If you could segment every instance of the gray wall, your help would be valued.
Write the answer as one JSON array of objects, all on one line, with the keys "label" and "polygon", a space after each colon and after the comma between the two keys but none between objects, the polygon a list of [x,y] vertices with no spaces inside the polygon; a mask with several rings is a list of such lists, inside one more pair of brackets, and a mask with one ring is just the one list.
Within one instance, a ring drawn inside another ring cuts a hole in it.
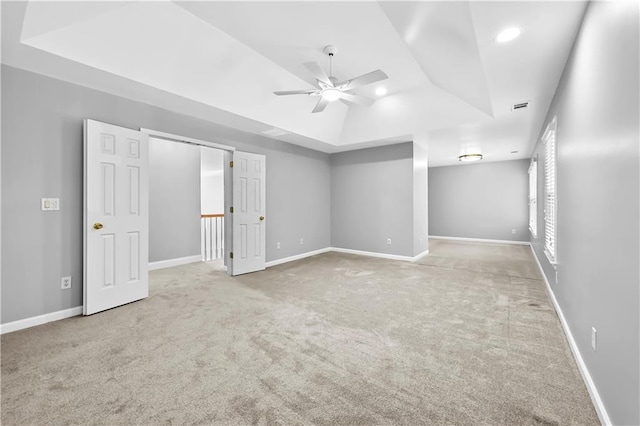
[{"label": "gray wall", "polygon": [[200,187],[200,147],[158,139],[150,138],[149,145],[149,261],[154,262],[192,256],[200,254],[200,202],[201,198]]},{"label": "gray wall", "polygon": [[[330,246],[330,164],[328,155],[259,136],[236,131],[216,124],[3,65],[2,70],[2,256],[2,323],[9,322],[82,305],[82,119],[88,118],[134,129],[143,127],[205,140],[217,138],[241,150],[265,154],[267,158],[267,261]],[[61,210],[56,212],[41,212],[40,197],[60,197]],[[60,291],[60,276],[73,276],[72,290]],[[276,250],[275,241],[282,241],[282,250]],[[304,237],[305,245],[298,244],[300,236]]]},{"label": "gray wall", "polygon": [[[331,243],[333,247],[407,256],[413,256],[413,143],[408,143],[346,152],[331,155]],[[387,237],[392,239],[392,245],[386,245]]]},{"label": "gray wall", "polygon": [[[429,168],[428,196],[429,200],[429,233],[434,236],[458,237],[518,241],[529,241],[528,222],[528,172],[529,160],[515,160],[511,161],[481,163]],[[516,229],[516,235],[512,234],[512,229]]]},{"label": "gray wall", "polygon": [[[639,262],[640,256],[639,159],[639,15],[637,2],[591,2],[539,138],[552,118],[557,115],[557,172],[558,198],[557,261],[558,282],[555,281],[555,272],[543,253],[544,231],[543,210],[544,154],[543,145],[539,142],[534,153],[539,155],[538,184],[539,207],[538,214],[538,238],[531,241],[613,424],[624,425],[640,424],[639,390],[640,371]],[[591,326],[598,330],[597,352],[591,349]]]}]

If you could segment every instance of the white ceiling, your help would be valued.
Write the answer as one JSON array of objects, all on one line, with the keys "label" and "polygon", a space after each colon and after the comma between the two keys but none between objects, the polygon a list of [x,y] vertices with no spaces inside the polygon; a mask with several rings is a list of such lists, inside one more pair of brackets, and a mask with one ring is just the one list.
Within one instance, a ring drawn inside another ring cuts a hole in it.
[{"label": "white ceiling", "polygon": [[[11,65],[221,123],[253,134],[280,128],[288,133],[274,138],[329,153],[414,140],[428,145],[430,166],[454,164],[464,150],[481,150],[487,162],[529,157],[556,88],[585,9],[586,2],[307,2],[184,2],[180,1],[84,2],[2,2],[2,62]],[[314,81],[301,63],[315,60],[328,70],[328,59],[321,49],[331,43],[339,48],[333,62],[333,73],[341,81],[379,68],[390,78],[357,92],[375,98],[375,88],[383,84],[389,91],[370,108],[331,103],[323,113],[311,114],[317,98],[305,96],[276,97],[272,92],[278,90],[312,89]],[[494,43],[495,35],[508,26],[521,27],[523,35],[508,44]],[[530,108],[512,113],[511,104],[530,100]]]}]

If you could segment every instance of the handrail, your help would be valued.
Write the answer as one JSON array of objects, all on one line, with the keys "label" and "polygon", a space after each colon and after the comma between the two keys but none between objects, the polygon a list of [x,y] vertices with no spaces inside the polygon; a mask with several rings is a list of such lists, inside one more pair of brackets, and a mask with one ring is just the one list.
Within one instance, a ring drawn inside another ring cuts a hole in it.
[{"label": "handrail", "polygon": [[222,213],[218,214],[201,214],[201,218],[211,218],[224,217],[224,214]]}]

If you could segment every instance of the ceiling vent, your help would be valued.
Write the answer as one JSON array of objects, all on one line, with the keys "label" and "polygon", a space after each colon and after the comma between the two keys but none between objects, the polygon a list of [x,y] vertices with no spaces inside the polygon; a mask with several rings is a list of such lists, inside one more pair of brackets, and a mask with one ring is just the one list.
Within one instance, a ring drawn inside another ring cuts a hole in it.
[{"label": "ceiling vent", "polygon": [[518,103],[512,105],[511,110],[513,111],[525,109],[529,107],[529,101],[527,101]]},{"label": "ceiling vent", "polygon": [[261,133],[268,136],[274,137],[286,135],[290,133],[290,132],[278,128],[274,128],[262,131]]}]

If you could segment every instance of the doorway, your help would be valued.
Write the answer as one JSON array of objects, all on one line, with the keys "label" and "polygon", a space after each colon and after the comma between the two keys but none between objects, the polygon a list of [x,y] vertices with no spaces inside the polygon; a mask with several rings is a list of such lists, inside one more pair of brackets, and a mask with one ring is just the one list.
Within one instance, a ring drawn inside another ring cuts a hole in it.
[{"label": "doorway", "polygon": [[202,261],[221,261],[224,257],[224,224],[225,218],[224,199],[224,151],[207,147],[200,147],[200,240]]},{"label": "doorway", "polygon": [[[183,167],[181,172],[196,171],[197,210],[195,218],[201,217],[200,200],[200,146],[223,150],[224,211],[230,211],[229,220],[224,222],[222,238],[230,253],[223,256],[228,275],[236,275],[265,269],[265,202],[266,156],[237,151],[233,147],[142,128],[138,131],[89,119],[84,119],[84,154],[83,257],[83,314],[88,315],[148,297],[148,272],[151,268],[149,247],[156,247],[149,231],[150,220],[149,179],[150,141],[156,146],[165,145],[164,149],[171,151],[182,143],[197,147],[197,167]],[[163,200],[156,209],[170,218],[159,230],[162,237],[166,237],[163,232],[176,227],[175,211],[184,205],[192,205],[179,197],[192,187],[188,182],[181,185],[177,180],[181,174],[170,152],[166,164],[157,171],[158,175],[168,180],[174,187],[175,200]],[[201,261],[201,253],[193,260],[189,261],[189,256],[165,261],[154,269]],[[171,248],[175,242],[170,239],[159,248]],[[240,166],[237,171],[231,172],[235,158]],[[198,241],[200,247],[200,225],[196,222]],[[234,215],[233,203],[237,203],[239,207]],[[234,258],[234,248],[240,254]]]},{"label": "doorway", "polygon": [[[223,264],[229,275],[236,275],[264,270],[266,266],[266,156],[259,154],[237,151],[231,146],[185,137],[148,129],[141,128],[140,131],[152,138],[196,146],[216,149],[222,152],[223,160],[223,179],[224,219],[221,231],[222,238]],[[234,169],[234,161],[237,165]]]}]

